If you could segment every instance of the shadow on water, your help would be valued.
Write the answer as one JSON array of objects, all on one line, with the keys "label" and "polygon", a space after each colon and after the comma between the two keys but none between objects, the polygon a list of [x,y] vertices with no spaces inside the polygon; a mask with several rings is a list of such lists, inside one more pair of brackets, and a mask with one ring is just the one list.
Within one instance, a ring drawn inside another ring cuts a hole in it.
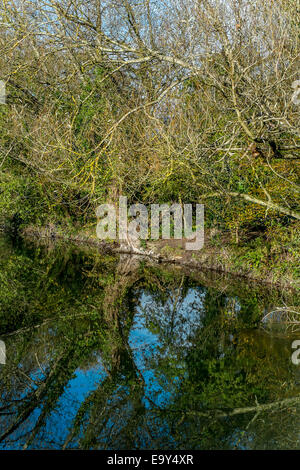
[{"label": "shadow on water", "polygon": [[0,287],[0,338],[6,347],[6,363],[0,366],[0,449],[229,449],[300,448],[300,367],[291,362],[293,337],[271,335],[259,327],[261,318],[274,307],[300,304],[295,294],[279,291],[214,274],[186,271],[179,267],[150,264],[141,258],[109,256],[72,246],[60,245],[34,245],[28,242],[13,244],[2,237],[0,241],[1,256]]}]

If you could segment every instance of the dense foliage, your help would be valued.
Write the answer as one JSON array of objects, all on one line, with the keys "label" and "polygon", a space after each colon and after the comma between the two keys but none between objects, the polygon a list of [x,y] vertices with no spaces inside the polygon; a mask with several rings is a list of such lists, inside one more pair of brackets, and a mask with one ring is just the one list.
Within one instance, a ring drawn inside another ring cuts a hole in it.
[{"label": "dense foliage", "polygon": [[95,207],[102,201],[115,201],[120,194],[127,195],[131,202],[205,202],[207,225],[227,230],[237,242],[240,232],[274,233],[281,228],[292,235],[299,225],[299,111],[297,81],[299,70],[299,3],[294,1],[252,0],[209,1],[169,0],[120,1],[92,0],[35,2],[18,0],[1,4],[0,45],[0,79],[6,83],[7,105],[0,105],[0,179],[0,218],[17,225],[54,223],[87,228],[95,226]]}]

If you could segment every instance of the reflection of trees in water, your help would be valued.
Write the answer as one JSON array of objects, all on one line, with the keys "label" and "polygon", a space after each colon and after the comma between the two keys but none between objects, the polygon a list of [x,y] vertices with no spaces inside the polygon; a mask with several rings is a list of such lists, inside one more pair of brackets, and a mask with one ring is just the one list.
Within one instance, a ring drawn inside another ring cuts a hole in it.
[{"label": "reflection of trees in water", "polygon": [[[63,256],[50,250],[39,267],[39,275],[32,271],[22,280],[24,293],[38,280],[38,289],[31,292],[29,313],[26,319],[15,325],[15,333],[7,338],[9,361],[1,376],[0,441],[9,443],[13,447],[19,440],[24,447],[38,447],[48,421],[76,370],[87,370],[95,364],[100,353],[105,372],[97,386],[80,404],[64,442],[54,444],[68,448],[198,448],[231,447],[243,445],[260,447],[267,440],[294,446],[296,441],[290,432],[286,440],[270,434],[270,429],[291,414],[291,419],[294,423],[299,410],[297,401],[287,401],[277,404],[278,400],[291,398],[296,392],[293,366],[289,362],[290,351],[284,340],[271,340],[263,335],[247,330],[258,322],[259,314],[271,299],[254,290],[243,294],[243,290],[219,289],[216,281],[207,281],[208,287],[203,287],[181,272],[141,264],[141,258],[122,257],[117,267],[114,259],[99,257],[94,260],[88,255],[65,250]],[[157,338],[158,348],[147,359],[147,367],[152,370],[156,381],[164,391],[172,390],[169,400],[162,404],[153,401],[142,370],[130,345],[130,333],[137,315],[142,315],[147,329]],[[17,280],[26,262],[24,253],[19,265],[12,268]],[[22,297],[16,296],[14,308],[18,308]],[[141,298],[148,298],[147,307],[141,305]],[[271,404],[270,408],[264,408],[264,403]],[[12,334],[10,322],[8,330]]]},{"label": "reflection of trees in water", "polygon": [[145,407],[142,401],[144,393],[144,380],[133,359],[133,355],[128,343],[128,339],[134,316],[134,311],[130,295],[130,291],[140,277],[139,270],[139,263],[136,258],[123,256],[117,268],[113,282],[107,285],[104,292],[103,305],[103,317],[105,324],[102,334],[102,340],[104,344],[104,353],[103,357],[105,366],[106,376],[97,390],[91,393],[87,399],[83,402],[74,420],[74,426],[64,444],[64,449],[84,427],[83,435],[79,440],[79,448],[105,448],[110,443],[106,432],[109,428],[109,434],[114,436],[114,442],[122,435],[122,440],[127,448],[134,446],[136,422],[145,414]]},{"label": "reflection of trees in water", "polygon": [[[134,424],[136,416],[141,416],[141,411],[145,408],[141,401],[143,394],[143,378],[137,369],[132,357],[132,353],[128,344],[128,337],[133,319],[134,311],[132,307],[129,291],[139,278],[138,268],[139,264],[130,258],[130,262],[120,263],[112,280],[107,283],[97,313],[102,324],[100,329],[90,331],[81,335],[80,341],[76,338],[75,331],[64,331],[64,324],[59,335],[60,339],[57,345],[56,357],[47,367],[42,380],[33,381],[30,376],[30,371],[24,374],[23,381],[27,383],[25,395],[16,402],[12,401],[0,411],[3,418],[7,411],[7,419],[3,419],[1,428],[5,429],[0,436],[0,442],[12,435],[38,407],[43,408],[32,429],[27,433],[25,447],[31,444],[40,431],[72,376],[75,369],[79,367],[83,355],[88,355],[95,349],[102,347],[106,376],[99,389],[92,393],[88,399],[82,404],[74,423],[74,430],[70,432],[67,442],[76,434],[77,425],[84,409],[84,414],[89,415],[91,423],[87,424],[85,436],[82,442],[82,446],[92,446],[97,434],[91,437],[91,431],[96,430],[101,436],[101,429],[105,427],[106,423],[113,419],[115,404],[109,404],[110,400],[119,402],[124,405],[129,396],[134,398],[131,401],[134,412],[131,413]],[[98,419],[99,405],[102,411],[100,415],[102,419]],[[16,367],[9,369],[14,375]],[[56,273],[60,275],[60,269],[56,269]],[[126,435],[126,425],[122,435]],[[13,392],[22,392],[13,388]],[[44,372],[42,364],[40,369]]]}]

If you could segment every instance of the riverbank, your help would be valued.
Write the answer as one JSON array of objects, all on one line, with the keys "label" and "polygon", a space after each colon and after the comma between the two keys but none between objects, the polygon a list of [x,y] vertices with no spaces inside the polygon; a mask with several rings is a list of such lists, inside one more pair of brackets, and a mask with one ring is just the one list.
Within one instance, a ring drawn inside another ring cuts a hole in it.
[{"label": "riverbank", "polygon": [[292,242],[288,248],[279,240],[277,246],[257,236],[250,240],[236,244],[230,241],[226,233],[206,230],[204,248],[198,251],[185,251],[185,240],[169,240],[147,241],[138,253],[130,250],[125,250],[115,241],[102,241],[97,238],[94,230],[79,231],[65,230],[50,224],[44,227],[30,226],[22,229],[20,234],[26,238],[68,241],[74,243],[96,248],[105,253],[125,253],[146,256],[156,260],[161,263],[171,263],[193,269],[216,271],[282,288],[295,289],[300,288],[299,271],[300,264],[299,249]]}]

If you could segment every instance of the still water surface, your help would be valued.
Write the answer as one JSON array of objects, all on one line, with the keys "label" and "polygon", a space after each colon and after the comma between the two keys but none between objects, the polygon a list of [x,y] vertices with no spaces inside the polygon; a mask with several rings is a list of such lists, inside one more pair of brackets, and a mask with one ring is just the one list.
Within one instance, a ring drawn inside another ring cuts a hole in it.
[{"label": "still water surface", "polygon": [[300,304],[296,294],[278,291],[211,273],[186,271],[179,267],[149,263],[141,258],[110,256],[70,245],[38,246],[25,241],[12,242],[2,237],[0,243],[0,338],[6,345],[6,363],[0,366],[0,449],[259,449],[300,448],[300,367],[291,362],[293,339],[300,339],[300,333],[290,335],[261,328],[260,321],[263,315],[275,307]]}]

